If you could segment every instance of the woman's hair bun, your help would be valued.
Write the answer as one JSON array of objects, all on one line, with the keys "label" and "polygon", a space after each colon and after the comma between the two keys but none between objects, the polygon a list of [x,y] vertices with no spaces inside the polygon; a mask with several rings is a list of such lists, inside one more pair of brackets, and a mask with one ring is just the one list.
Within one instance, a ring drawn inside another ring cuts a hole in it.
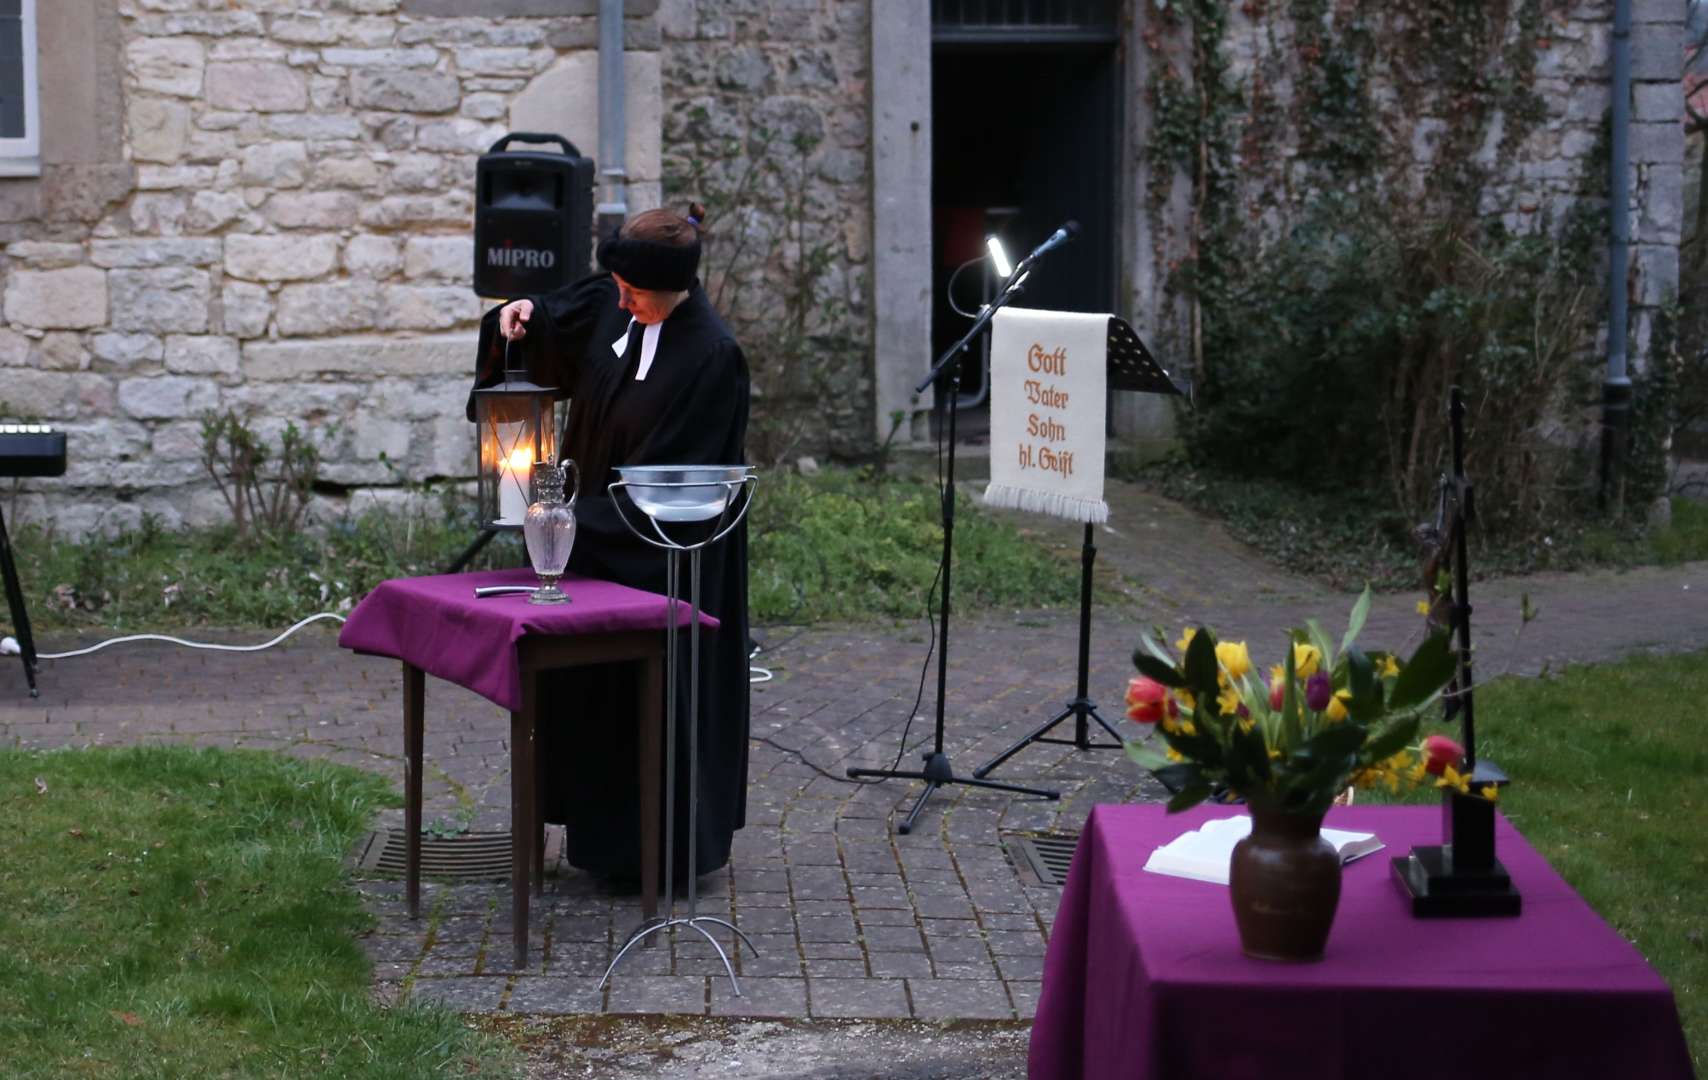
[{"label": "woman's hair bun", "polygon": [[707,212],[704,206],[697,202],[690,202],[686,215],[686,220],[698,228],[702,227]]}]

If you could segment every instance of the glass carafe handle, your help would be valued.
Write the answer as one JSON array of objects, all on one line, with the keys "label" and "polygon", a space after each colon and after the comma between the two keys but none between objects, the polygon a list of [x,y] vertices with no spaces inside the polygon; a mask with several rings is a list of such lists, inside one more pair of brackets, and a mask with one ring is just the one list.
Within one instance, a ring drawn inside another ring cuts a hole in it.
[{"label": "glass carafe handle", "polygon": [[565,503],[573,509],[579,489],[579,471],[578,467],[573,459],[564,458],[560,467],[568,471],[568,481],[565,497]]}]

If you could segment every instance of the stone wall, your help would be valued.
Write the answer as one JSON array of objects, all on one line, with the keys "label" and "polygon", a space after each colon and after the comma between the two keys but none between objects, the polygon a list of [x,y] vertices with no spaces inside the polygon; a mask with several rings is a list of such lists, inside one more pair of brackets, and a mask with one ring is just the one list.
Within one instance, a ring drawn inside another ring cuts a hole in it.
[{"label": "stone wall", "polygon": [[[872,444],[873,362],[869,313],[871,224],[869,42],[872,0],[660,0],[658,16],[663,56],[665,194],[674,206],[698,197],[711,213],[705,267],[708,289],[743,341],[755,375],[755,420],[749,449],[762,457],[868,453]],[[801,311],[799,327],[787,326],[789,310]]]},{"label": "stone wall", "polygon": [[[7,510],[72,530],[134,526],[146,511],[169,525],[224,519],[226,511],[200,460],[200,414],[235,408],[271,438],[288,422],[307,430],[325,450],[324,479],[357,495],[395,491],[399,481],[472,475],[474,433],[462,414],[482,303],[471,290],[475,159],[508,130],[560,131],[591,156],[597,152],[597,0],[494,0],[481,18],[445,16],[468,7],[425,0],[116,0],[59,0],[41,6],[44,162],[40,180],[0,179],[0,277],[5,325],[0,331],[0,415],[49,423],[70,433],[70,469],[65,480],[28,484]],[[658,38],[651,2],[627,3],[631,207],[659,201]],[[90,127],[85,147],[60,137],[61,125]],[[72,103],[80,97],[106,111],[78,122]],[[324,517],[346,504],[338,498],[316,508]]]},{"label": "stone wall", "polygon": [[[1357,182],[1405,195],[1428,183],[1447,146],[1475,137],[1472,159],[1490,176],[1477,199],[1457,211],[1500,222],[1513,233],[1560,227],[1574,206],[1603,207],[1607,195],[1606,134],[1610,103],[1612,0],[1490,0],[1503,30],[1479,44],[1471,64],[1484,90],[1510,83],[1513,109],[1475,107],[1442,70],[1466,59],[1432,54],[1419,20],[1431,17],[1427,5],[1291,3],[1229,3],[1222,48],[1227,85],[1237,88],[1233,156],[1240,216],[1254,231],[1282,229],[1301,205],[1335,183],[1310,148],[1335,133],[1306,130],[1302,121],[1303,84],[1323,69],[1325,48],[1358,52],[1360,85],[1346,95],[1360,104],[1339,122],[1345,131],[1368,125],[1382,132],[1382,155]],[[1657,309],[1676,291],[1682,214],[1683,100],[1681,86],[1684,5],[1669,0],[1633,0],[1631,125],[1630,129],[1632,362],[1640,370]],[[1189,37],[1160,4],[1135,26],[1136,93],[1153,107],[1134,119],[1139,134],[1133,139],[1134,205],[1157,207],[1140,227],[1133,305],[1168,333],[1169,351],[1185,356],[1192,334],[1190,312],[1168,288],[1169,274],[1189,255],[1194,179],[1183,170],[1153,171],[1150,138],[1158,81],[1169,70],[1190,85],[1195,67]],[[1322,25],[1307,28],[1327,41],[1307,41],[1296,15],[1316,11]]]}]

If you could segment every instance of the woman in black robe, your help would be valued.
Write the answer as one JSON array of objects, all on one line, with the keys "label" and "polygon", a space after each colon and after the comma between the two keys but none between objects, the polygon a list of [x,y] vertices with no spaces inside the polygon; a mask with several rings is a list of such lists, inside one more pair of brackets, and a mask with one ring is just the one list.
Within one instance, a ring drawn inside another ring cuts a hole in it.
[{"label": "woman in black robe", "polygon": [[[666,554],[636,538],[619,517],[606,490],[619,465],[742,464],[748,415],[749,373],[744,354],[697,281],[700,208],[695,205],[686,219],[666,209],[641,213],[626,223],[616,238],[600,245],[599,262],[607,270],[547,295],[513,302],[489,313],[482,322],[476,387],[490,385],[502,378],[504,338],[524,351],[532,380],[571,398],[560,455],[579,465],[582,489],[575,505],[577,532],[568,569],[573,572],[659,593],[665,592]],[[637,753],[635,677],[629,664],[556,673],[545,685],[547,717],[537,741],[545,821],[566,824],[566,857],[571,864],[603,877],[639,878],[639,824],[634,772]],[[746,524],[701,555],[701,608],[721,621],[716,633],[702,633],[699,708],[698,806],[695,874],[706,874],[728,863],[733,832],[744,824],[749,720]],[[687,872],[687,711],[689,676],[685,638],[678,673],[678,764],[674,851],[678,880]],[[629,520],[644,525],[642,514],[625,504]],[[679,587],[687,600],[686,557]]]}]

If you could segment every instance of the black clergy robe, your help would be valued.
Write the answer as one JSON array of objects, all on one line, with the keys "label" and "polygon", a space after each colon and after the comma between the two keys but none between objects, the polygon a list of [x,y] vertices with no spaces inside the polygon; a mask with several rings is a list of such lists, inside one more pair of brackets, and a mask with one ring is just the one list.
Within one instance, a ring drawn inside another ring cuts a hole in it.
[{"label": "black clergy robe", "polygon": [[[607,490],[618,465],[743,464],[750,374],[742,351],[698,284],[661,325],[654,359],[642,380],[636,379],[643,328],[618,307],[615,282],[601,273],[534,300],[526,337],[510,348],[523,351],[532,380],[571,398],[560,456],[577,462],[581,481],[569,571],[664,594],[667,554],[637,539],[618,517]],[[639,823],[634,770],[638,753],[634,671],[629,664],[554,673],[545,685],[546,702],[537,746],[545,821],[565,823],[568,862],[598,875],[623,879],[639,878]],[[728,862],[733,832],[744,825],[749,726],[746,523],[701,553],[701,608],[721,621],[717,632],[701,632],[696,874],[707,874]],[[685,632],[679,650],[675,874],[680,881],[687,870],[689,661]],[[476,386],[492,385],[503,376],[503,347],[495,307],[482,322]],[[688,556],[682,555],[679,591],[685,603],[689,597]],[[620,356],[611,347],[627,330],[630,347]],[[625,498],[624,510],[638,526],[646,520]]]}]

